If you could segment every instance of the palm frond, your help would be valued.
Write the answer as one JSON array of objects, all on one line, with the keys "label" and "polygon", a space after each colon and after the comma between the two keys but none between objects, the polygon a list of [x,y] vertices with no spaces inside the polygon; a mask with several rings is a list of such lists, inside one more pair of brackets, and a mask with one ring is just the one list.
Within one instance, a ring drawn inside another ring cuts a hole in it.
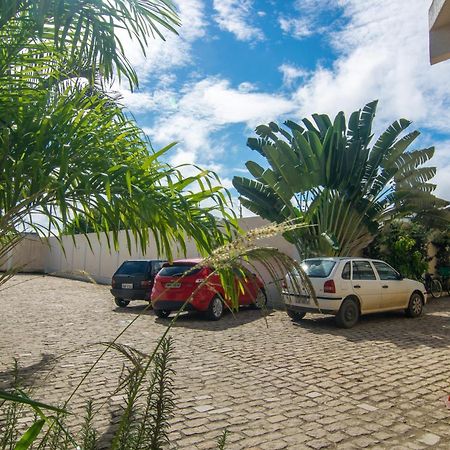
[{"label": "palm frond", "polygon": [[356,254],[375,236],[385,223],[396,218],[414,214],[421,214],[422,206],[406,199],[417,194],[432,204],[435,187],[430,181],[435,174],[435,167],[423,167],[433,156],[434,148],[409,151],[411,145],[419,135],[418,130],[403,134],[410,125],[409,120],[401,119],[392,123],[370,148],[373,122],[378,102],[374,101],[351,114],[347,124],[343,112],[338,113],[332,122],[327,115],[312,114],[312,120],[302,119],[302,126],[292,121],[285,121],[286,130],[273,123],[256,127],[256,132],[261,139],[249,138],[248,145],[267,159],[268,169],[250,160],[246,165],[255,180],[235,176],[233,182],[240,195],[241,203],[253,212],[271,221],[279,222],[302,217],[313,228],[286,233],[285,237],[291,242],[295,243],[302,254],[330,254],[347,255]]}]

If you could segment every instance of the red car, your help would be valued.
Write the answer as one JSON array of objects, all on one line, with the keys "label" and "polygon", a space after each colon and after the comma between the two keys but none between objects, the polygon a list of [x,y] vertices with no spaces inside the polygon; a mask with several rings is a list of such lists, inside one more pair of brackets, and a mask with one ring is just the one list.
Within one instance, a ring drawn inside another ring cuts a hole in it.
[{"label": "red car", "polygon": [[[213,269],[209,267],[204,267],[193,269],[193,267],[200,263],[200,259],[176,260],[171,264],[166,262],[155,278],[151,296],[151,302],[156,315],[161,318],[167,318],[172,311],[178,311],[195,290],[199,288],[184,310],[188,311],[201,311],[211,320],[219,320],[223,314],[225,306],[223,302],[225,297],[223,287],[217,274],[212,275],[204,286],[198,287],[211,273]],[[241,280],[244,289],[239,296],[239,305],[247,305],[257,307],[263,307],[267,301],[263,283],[255,274],[245,271],[247,277]],[[184,277],[180,278],[185,272],[188,272]]]}]

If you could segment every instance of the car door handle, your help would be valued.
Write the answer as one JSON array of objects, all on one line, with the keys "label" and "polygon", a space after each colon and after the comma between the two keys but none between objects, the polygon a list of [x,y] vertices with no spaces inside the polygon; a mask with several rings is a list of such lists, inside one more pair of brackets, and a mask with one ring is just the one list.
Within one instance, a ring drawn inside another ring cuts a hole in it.
[{"label": "car door handle", "polygon": [[387,289],[388,287],[388,285],[384,285],[381,287]]},{"label": "car door handle", "polygon": [[354,285],[354,288],[361,288],[361,286],[359,285]]}]

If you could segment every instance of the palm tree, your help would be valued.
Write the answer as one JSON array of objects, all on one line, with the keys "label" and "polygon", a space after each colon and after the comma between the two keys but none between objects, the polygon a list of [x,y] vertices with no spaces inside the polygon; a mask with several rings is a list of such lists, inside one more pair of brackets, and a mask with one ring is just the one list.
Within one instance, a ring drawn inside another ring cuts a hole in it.
[{"label": "palm tree", "polygon": [[[102,81],[111,81],[114,76],[127,78],[131,87],[136,87],[138,83],[136,73],[126,56],[119,31],[125,31],[145,53],[150,39],[156,36],[164,40],[163,30],[176,33],[180,22],[171,0],[0,0],[0,26],[2,41],[2,62],[12,62],[15,66],[20,61],[30,69],[36,67],[41,68],[43,64],[57,69],[58,74],[52,74],[56,81],[69,77],[74,78],[82,76],[92,83],[96,80]],[[42,80],[42,72],[36,79]],[[24,53],[18,56],[18,50]]]},{"label": "palm tree", "polygon": [[[45,227],[57,236],[67,223],[76,220],[81,213],[96,232],[109,230],[113,245],[118,243],[118,230],[125,227],[129,244],[134,236],[144,249],[150,233],[155,235],[158,251],[170,258],[173,241],[183,248],[186,235],[193,237],[201,251],[208,252],[225,239],[218,226],[216,216],[224,216],[226,226],[235,219],[226,210],[227,194],[218,185],[216,175],[208,171],[199,171],[198,175],[185,179],[178,169],[160,162],[160,158],[174,145],[155,152],[143,133],[104,87],[114,76],[127,79],[132,89],[137,86],[137,77],[127,58],[116,31],[124,28],[144,50],[152,34],[163,38],[162,29],[175,33],[179,20],[169,0],[66,0],[0,0],[0,137],[0,260],[20,241],[20,231],[33,229],[41,233]],[[205,199],[211,207],[201,207]]]},{"label": "palm tree", "polygon": [[246,166],[253,178],[234,177],[233,184],[240,194],[241,204],[253,212],[271,221],[279,222],[289,219],[302,219],[313,226],[286,235],[287,239],[296,244],[301,255],[319,254],[338,255],[356,255],[371,242],[382,225],[396,218],[414,215],[434,214],[441,217],[443,213],[441,208],[448,203],[432,195],[435,188],[429,181],[435,174],[435,168],[422,165],[433,157],[434,147],[411,151],[407,150],[420,133],[416,130],[402,135],[411,123],[404,119],[396,121],[370,146],[372,139],[372,126],[377,104],[375,100],[362,109],[352,113],[347,124],[343,112],[338,113],[333,122],[327,115],[314,114],[311,121],[303,118],[302,125],[289,121],[285,122],[286,130],[273,123],[257,127],[258,138],[248,138],[248,146],[266,158],[270,167],[264,168],[252,161],[247,161]]}]

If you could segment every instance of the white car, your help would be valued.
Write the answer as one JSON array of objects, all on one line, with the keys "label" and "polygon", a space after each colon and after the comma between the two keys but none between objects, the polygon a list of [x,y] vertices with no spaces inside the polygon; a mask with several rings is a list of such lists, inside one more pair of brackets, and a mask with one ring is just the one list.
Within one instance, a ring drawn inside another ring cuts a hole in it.
[{"label": "white car", "polygon": [[340,327],[349,328],[353,326],[358,322],[360,315],[365,314],[385,311],[404,310],[409,317],[417,317],[421,315],[427,299],[426,289],[423,284],[414,280],[404,278],[395,270],[383,261],[353,257],[349,258],[342,257],[338,258],[318,257],[304,260],[300,265],[308,276],[316,295],[318,306],[314,301],[310,293],[298,273],[288,274],[284,282],[283,297],[287,313],[293,320],[301,320],[307,312],[318,313],[335,314],[337,323]]}]

